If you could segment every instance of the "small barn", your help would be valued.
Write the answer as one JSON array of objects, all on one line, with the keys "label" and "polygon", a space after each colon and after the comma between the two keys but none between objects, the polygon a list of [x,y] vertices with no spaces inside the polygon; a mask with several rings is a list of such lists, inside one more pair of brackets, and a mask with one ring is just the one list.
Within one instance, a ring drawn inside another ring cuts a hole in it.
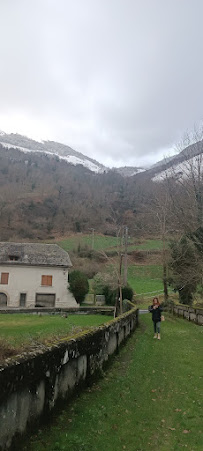
[{"label": "small barn", "polygon": [[61,308],[78,307],[78,305],[72,294],[68,291],[68,273],[69,269],[72,265],[68,253],[55,244],[23,243],[0,242],[0,308],[11,308],[24,307],[28,308],[41,307]]}]

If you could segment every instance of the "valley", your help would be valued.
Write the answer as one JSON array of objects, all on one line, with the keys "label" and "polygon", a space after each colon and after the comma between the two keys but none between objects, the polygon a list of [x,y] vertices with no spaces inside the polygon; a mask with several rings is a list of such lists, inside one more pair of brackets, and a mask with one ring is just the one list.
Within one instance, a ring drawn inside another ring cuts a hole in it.
[{"label": "valley", "polygon": [[[201,233],[203,220],[202,166],[203,152],[201,140],[182,150],[179,154],[158,163],[147,169],[126,167],[124,172],[122,168],[112,169],[106,168],[90,158],[91,167],[85,163],[87,157],[65,145],[51,141],[37,142],[23,136],[14,134],[7,135],[1,131],[0,160],[0,240],[15,242],[39,242],[58,243],[62,248],[70,253],[74,269],[84,272],[90,281],[99,273],[112,272],[114,267],[117,272],[119,266],[118,249],[121,244],[124,254],[123,229],[128,228],[128,283],[139,297],[146,293],[163,292],[163,276],[168,281],[168,262],[169,256],[168,243],[172,240],[179,240],[186,235],[190,240],[193,233]],[[195,274],[195,284],[199,284],[200,276]],[[199,269],[201,264],[198,253]]]}]

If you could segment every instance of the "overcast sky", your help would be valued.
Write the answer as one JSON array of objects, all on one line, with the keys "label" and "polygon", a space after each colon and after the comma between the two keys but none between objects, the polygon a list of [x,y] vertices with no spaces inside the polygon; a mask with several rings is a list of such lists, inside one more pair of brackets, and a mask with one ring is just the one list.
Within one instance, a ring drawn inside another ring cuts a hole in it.
[{"label": "overcast sky", "polygon": [[172,152],[173,147],[185,130],[190,129],[203,118],[203,0],[0,0],[0,130],[20,133],[36,139],[50,139],[65,143],[108,166],[133,165],[138,166],[155,162]]}]

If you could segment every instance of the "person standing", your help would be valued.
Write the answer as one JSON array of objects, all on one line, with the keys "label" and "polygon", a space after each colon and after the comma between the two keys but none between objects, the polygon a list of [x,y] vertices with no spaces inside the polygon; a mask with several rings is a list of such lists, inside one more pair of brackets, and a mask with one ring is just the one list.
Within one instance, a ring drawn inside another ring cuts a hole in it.
[{"label": "person standing", "polygon": [[158,338],[160,341],[161,337],[160,334],[161,318],[162,308],[157,297],[154,297],[153,299],[153,303],[148,309],[151,314],[152,312],[152,319],[154,326],[154,338]]}]

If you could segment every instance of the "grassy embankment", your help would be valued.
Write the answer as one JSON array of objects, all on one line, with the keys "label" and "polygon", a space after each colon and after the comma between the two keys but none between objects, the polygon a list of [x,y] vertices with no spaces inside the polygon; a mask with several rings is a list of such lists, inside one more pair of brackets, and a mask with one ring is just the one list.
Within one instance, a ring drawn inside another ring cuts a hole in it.
[{"label": "grassy embankment", "polygon": [[38,431],[26,444],[22,445],[22,451],[96,451],[100,450],[113,451],[145,451],[149,450],[174,451],[185,449],[192,451],[199,451],[203,449],[203,436],[201,403],[203,366],[200,358],[202,346],[202,328],[186,321],[180,319],[168,317],[162,325],[162,341],[153,340],[152,326],[150,315],[142,315],[141,320],[141,329],[137,330],[120,352],[102,379],[81,394],[79,398],[68,404],[66,409],[62,411],[60,415],[53,419],[52,424],[46,428]]},{"label": "grassy embankment", "polygon": [[58,315],[43,315],[43,316],[28,314],[2,314],[0,317],[0,360],[10,355],[14,355],[24,349],[28,349],[31,347],[41,343],[50,343],[54,340],[64,337],[64,338],[90,328],[98,326],[112,319],[108,316],[100,315],[70,315],[66,318]]}]

